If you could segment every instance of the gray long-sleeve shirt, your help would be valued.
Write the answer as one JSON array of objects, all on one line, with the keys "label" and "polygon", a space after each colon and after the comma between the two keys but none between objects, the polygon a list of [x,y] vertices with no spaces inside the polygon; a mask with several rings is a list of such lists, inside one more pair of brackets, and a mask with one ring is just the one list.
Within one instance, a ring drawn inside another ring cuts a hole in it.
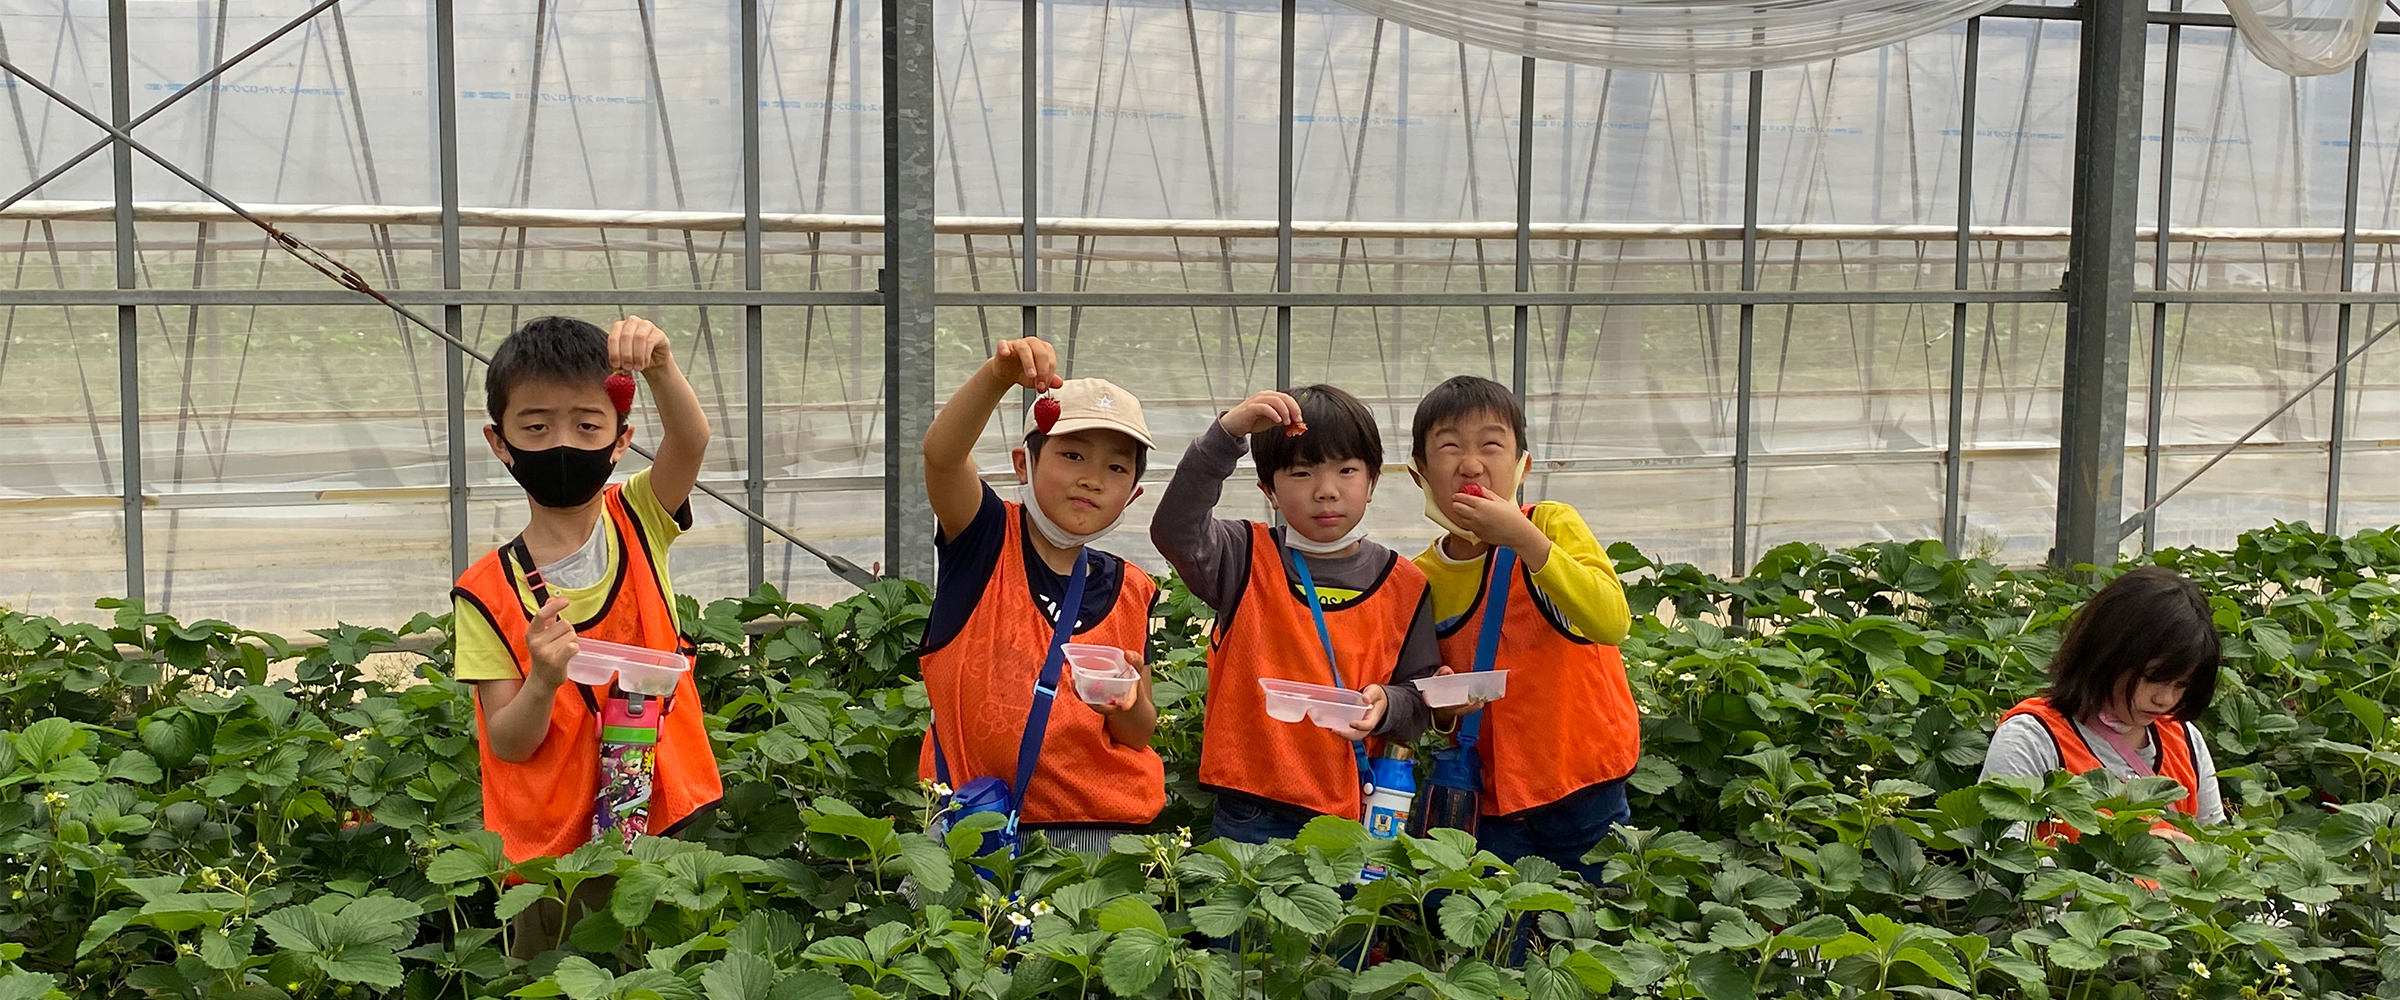
[{"label": "gray long-sleeve shirt", "polygon": [[[1213,423],[1184,453],[1154,515],[1151,531],[1152,542],[1202,602],[1219,611],[1235,601],[1248,585],[1251,522],[1214,517],[1226,480],[1235,473],[1248,444]],[[1429,592],[1418,606],[1386,692],[1390,704],[1374,735],[1392,740],[1412,740],[1430,724],[1430,711],[1408,681],[1430,676],[1441,664]],[[1369,591],[1398,557],[1386,547],[1363,540],[1352,554],[1340,557],[1308,556],[1310,573],[1319,591]],[[1286,584],[1298,585],[1287,568]]]},{"label": "gray long-sleeve shirt", "polygon": [[[1981,774],[1983,780],[1999,775],[2041,777],[2064,766],[2057,746],[2043,721],[2031,715],[2019,715],[2005,720],[1995,729]],[[2198,781],[2196,821],[2202,824],[2220,824],[2227,818],[2212,757],[2198,727],[2181,722],[2192,748]],[[2095,756],[2112,777],[2125,781],[2137,773],[2099,732],[2080,722],[2074,723]],[[2159,750],[2156,739],[2140,751],[2146,765],[2156,771]],[[2019,838],[2025,835],[2021,824],[2010,831]]]}]

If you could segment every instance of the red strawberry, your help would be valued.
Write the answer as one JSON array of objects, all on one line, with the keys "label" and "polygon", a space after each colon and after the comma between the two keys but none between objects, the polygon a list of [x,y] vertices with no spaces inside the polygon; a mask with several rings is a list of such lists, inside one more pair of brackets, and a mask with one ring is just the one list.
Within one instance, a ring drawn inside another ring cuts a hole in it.
[{"label": "red strawberry", "polygon": [[621,414],[630,413],[636,393],[636,383],[628,373],[620,371],[609,375],[605,382],[607,392],[617,412]]},{"label": "red strawberry", "polygon": [[1061,405],[1055,397],[1043,396],[1035,402],[1033,410],[1036,430],[1047,435],[1058,419],[1061,413]]},{"label": "red strawberry", "polygon": [[1473,496],[1485,499],[1498,499],[1495,495],[1478,483],[1468,482],[1462,486],[1460,492]]}]

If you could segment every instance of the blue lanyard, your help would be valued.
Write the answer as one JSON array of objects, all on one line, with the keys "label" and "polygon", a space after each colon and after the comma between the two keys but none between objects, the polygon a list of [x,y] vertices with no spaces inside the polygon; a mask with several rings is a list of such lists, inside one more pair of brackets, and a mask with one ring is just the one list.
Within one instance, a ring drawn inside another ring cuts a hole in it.
[{"label": "blue lanyard", "polygon": [[[1286,555],[1299,580],[1327,658],[1329,669],[1336,687],[1347,687],[1340,673],[1334,647],[1331,641],[1320,599],[1305,558],[1287,546]],[[1362,740],[1350,740],[1363,786],[1372,786],[1371,765]]]},{"label": "blue lanyard", "polygon": [[[1504,547],[1496,547],[1491,556],[1491,582],[1488,587],[1474,657],[1473,670],[1480,672],[1492,669],[1495,660],[1516,563],[1514,550]],[[1460,725],[1457,741],[1461,747],[1473,748],[1478,742],[1482,720],[1480,709],[1466,717]]]}]

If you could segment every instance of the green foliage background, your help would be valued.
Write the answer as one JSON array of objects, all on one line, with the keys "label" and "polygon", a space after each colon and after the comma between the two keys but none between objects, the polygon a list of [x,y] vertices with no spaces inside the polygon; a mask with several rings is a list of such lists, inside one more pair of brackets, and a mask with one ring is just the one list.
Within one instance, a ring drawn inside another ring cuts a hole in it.
[{"label": "green foliage background", "polygon": [[[927,609],[922,587],[890,581],[829,609],[786,604],[772,592],[685,610],[729,792],[719,817],[690,839],[601,844],[511,868],[480,829],[472,701],[442,652],[370,655],[374,647],[439,629],[429,616],[395,629],[329,628],[306,650],[217,621],[186,623],[113,602],[109,628],[0,613],[0,998],[540,997],[741,1000],[898,996],[1651,997],[2400,997],[2400,705],[2394,697],[2400,529],[2337,538],[2281,524],[2222,551],[2178,550],[2154,558],[2203,584],[2226,639],[2227,672],[2204,729],[2220,767],[2232,822],[2173,842],[2148,832],[2178,790],[2161,778],[2119,785],[2098,777],[1974,783],[1994,718],[2038,685],[2061,626],[2095,581],[1950,558],[1934,543],[1772,550],[1740,581],[1615,550],[1641,618],[1624,650],[1647,719],[1632,829],[1600,846],[1609,883],[1595,888],[1543,861],[1493,858],[1460,834],[1373,842],[1355,822],[1321,819],[1290,844],[1197,844],[1209,803],[1193,781],[1202,711],[1204,609],[1172,585],[1153,650],[1172,803],[1160,830],[1094,859],[1039,847],[1020,860],[974,857],[979,830],[933,839],[913,765],[927,714],[912,655]],[[512,941],[508,917],[579,893],[601,899],[556,941]],[[2010,824],[2054,817],[2086,832],[2056,847],[2007,837]],[[1342,959],[1371,935],[1381,962],[1355,972]],[[1352,876],[1371,859],[1394,875],[1354,890]]]}]

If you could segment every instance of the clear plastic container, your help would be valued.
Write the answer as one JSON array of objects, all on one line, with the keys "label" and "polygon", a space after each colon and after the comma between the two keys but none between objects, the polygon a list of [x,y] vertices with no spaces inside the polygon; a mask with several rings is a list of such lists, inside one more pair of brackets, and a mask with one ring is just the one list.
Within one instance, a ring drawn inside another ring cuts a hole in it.
[{"label": "clear plastic container", "polygon": [[1421,692],[1427,707],[1442,708],[1464,705],[1477,700],[1489,702],[1504,697],[1508,670],[1486,670],[1417,679],[1411,683]]},{"label": "clear plastic container", "polygon": [[569,661],[567,673],[570,680],[580,684],[601,685],[613,680],[627,692],[656,697],[672,695],[682,677],[691,671],[690,661],[681,654],[585,638],[578,640],[578,652]]},{"label": "clear plastic container", "polygon": [[1304,719],[1324,728],[1338,730],[1346,728],[1365,718],[1370,708],[1363,694],[1343,688],[1270,678],[1260,678],[1259,683],[1264,693],[1266,714],[1277,721],[1296,723]]},{"label": "clear plastic container", "polygon": [[1139,671],[1126,661],[1125,651],[1113,646],[1076,643],[1066,643],[1061,647],[1071,671],[1074,689],[1078,697],[1087,703],[1098,704],[1125,697],[1135,689],[1140,679]]}]

